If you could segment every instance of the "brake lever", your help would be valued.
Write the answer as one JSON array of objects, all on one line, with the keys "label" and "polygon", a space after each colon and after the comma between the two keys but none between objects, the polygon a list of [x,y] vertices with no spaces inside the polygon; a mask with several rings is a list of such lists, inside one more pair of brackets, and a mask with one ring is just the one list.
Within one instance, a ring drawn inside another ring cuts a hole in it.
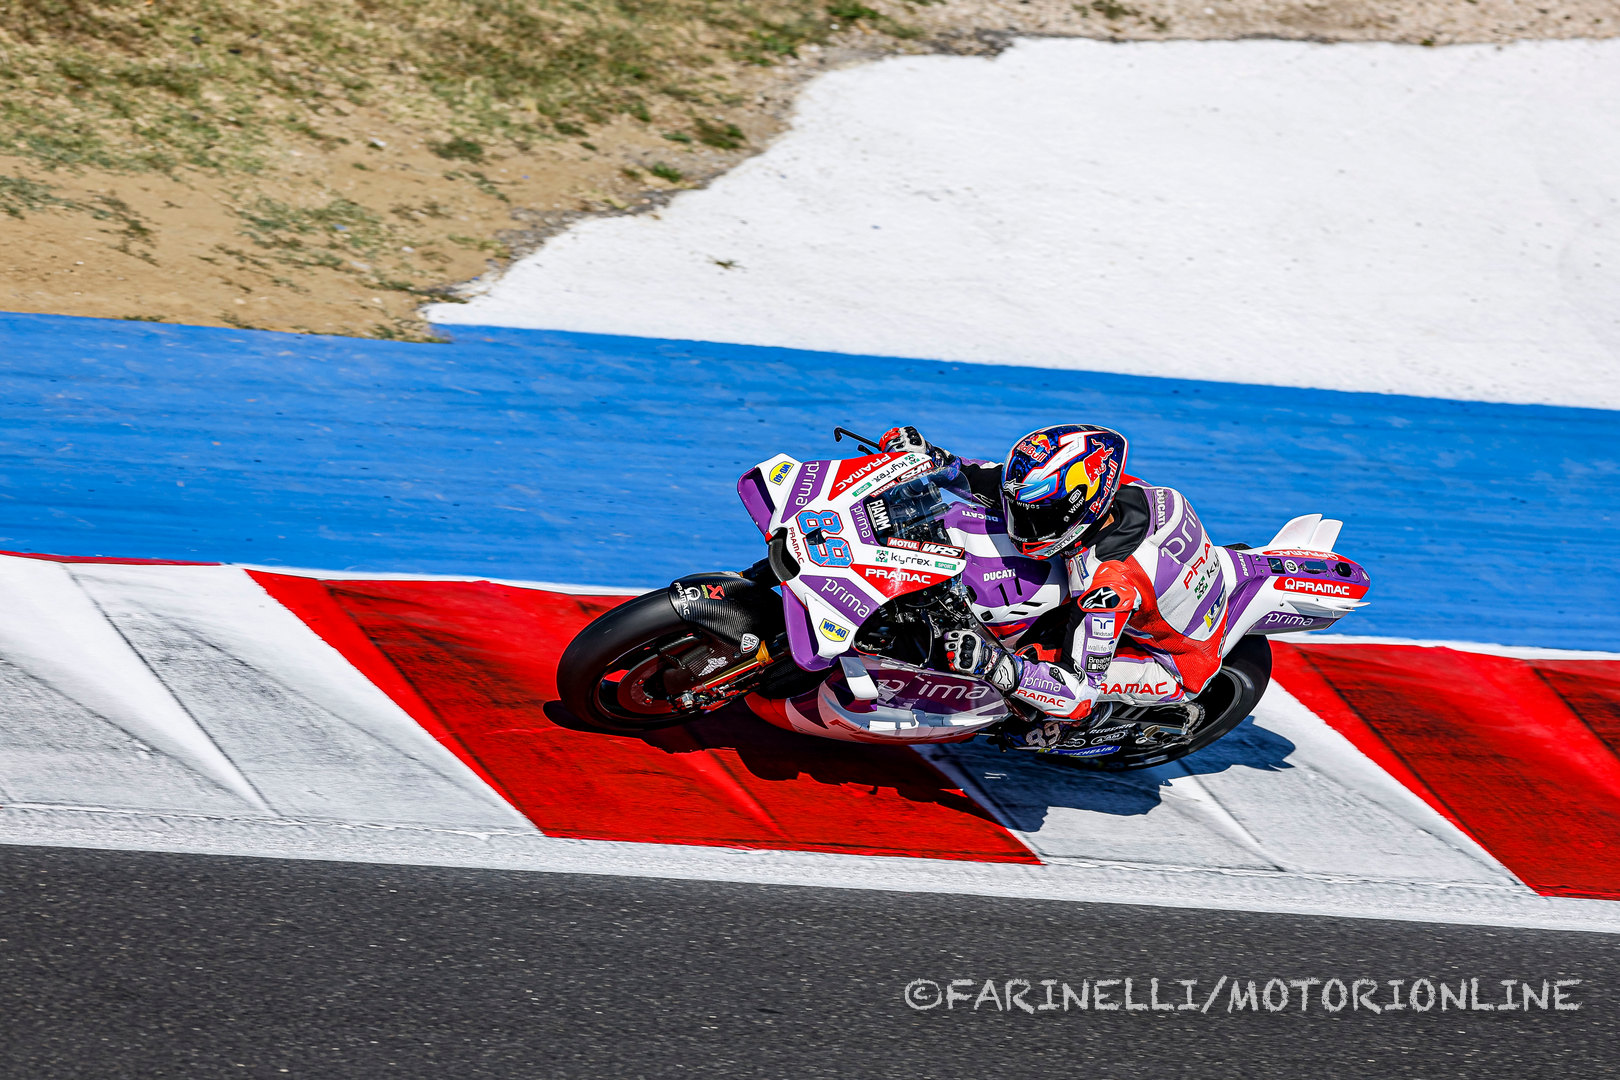
[{"label": "brake lever", "polygon": [[843,427],[835,427],[833,431],[835,442],[839,442],[846,436],[854,440],[859,448],[865,450],[872,455],[879,452],[879,441],[864,437]]}]

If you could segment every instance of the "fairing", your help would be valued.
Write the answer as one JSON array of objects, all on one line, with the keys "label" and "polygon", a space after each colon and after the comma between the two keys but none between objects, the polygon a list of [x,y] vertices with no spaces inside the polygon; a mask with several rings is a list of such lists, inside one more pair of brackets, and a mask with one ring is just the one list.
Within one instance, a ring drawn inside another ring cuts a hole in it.
[{"label": "fairing", "polygon": [[[916,668],[885,657],[858,654],[854,643],[861,627],[885,602],[959,577],[974,614],[989,631],[1014,648],[1037,619],[1076,596],[1092,569],[1090,558],[1036,559],[1023,556],[1001,517],[966,497],[953,470],[939,470],[927,454],[899,453],[801,462],[784,454],[762,463],[739,480],[738,493],[763,536],[781,536],[788,576],[782,587],[782,607],[792,659],[806,671],[832,671],[816,689],[784,703],[772,721],[807,734],[863,742],[937,742],[964,739],[1008,717],[1004,696],[979,679]],[[1177,495],[1155,495],[1155,525],[1169,534],[1156,549],[1174,558],[1145,568],[1153,590],[1170,598],[1161,575],[1174,573],[1193,607],[1190,634],[1208,628],[1223,656],[1246,634],[1322,628],[1361,604],[1370,582],[1361,566],[1314,545],[1336,539],[1339,525],[1314,514],[1288,523],[1269,547],[1253,553],[1214,547],[1188,510],[1183,536],[1172,528]]]}]

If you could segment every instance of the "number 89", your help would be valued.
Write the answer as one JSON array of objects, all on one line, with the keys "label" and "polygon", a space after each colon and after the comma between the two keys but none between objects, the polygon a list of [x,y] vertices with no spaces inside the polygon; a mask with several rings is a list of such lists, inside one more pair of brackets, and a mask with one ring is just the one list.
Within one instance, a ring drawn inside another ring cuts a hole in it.
[{"label": "number 89", "polygon": [[836,534],[841,532],[843,527],[840,516],[835,511],[816,512],[807,510],[797,515],[796,523],[802,533],[810,533],[818,529],[829,534]]}]

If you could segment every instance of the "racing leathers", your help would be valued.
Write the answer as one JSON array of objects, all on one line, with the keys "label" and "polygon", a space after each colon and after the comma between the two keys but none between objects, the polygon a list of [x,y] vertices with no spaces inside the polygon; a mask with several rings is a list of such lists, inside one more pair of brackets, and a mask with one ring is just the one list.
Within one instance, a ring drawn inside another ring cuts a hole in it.
[{"label": "racing leathers", "polygon": [[[1063,553],[1071,608],[1062,649],[1052,653],[1027,648],[1014,655],[997,640],[966,641],[960,633],[945,644],[957,669],[977,673],[1056,720],[1085,720],[1100,701],[1111,700],[1140,705],[1180,702],[1199,692],[1221,666],[1220,646],[1224,635],[1228,588],[1220,558],[1188,500],[1178,491],[1126,476],[1107,517],[1073,549]],[[957,459],[977,498],[991,508],[1000,506],[1000,465]],[[1007,644],[1016,645],[1018,634],[1008,634]]]}]

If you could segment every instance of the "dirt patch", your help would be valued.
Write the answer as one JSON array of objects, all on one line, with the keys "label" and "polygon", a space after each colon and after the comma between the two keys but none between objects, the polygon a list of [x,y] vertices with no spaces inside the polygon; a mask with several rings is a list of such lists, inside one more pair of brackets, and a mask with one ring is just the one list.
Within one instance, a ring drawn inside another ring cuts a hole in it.
[{"label": "dirt patch", "polygon": [[677,190],[706,182],[764,146],[782,128],[799,84],[826,69],[900,52],[995,52],[1018,33],[1148,40],[1258,36],[1439,44],[1614,35],[1620,28],[1620,4],[1589,0],[1372,2],[964,0],[925,5],[886,0],[764,4],[575,2],[554,7],[515,0],[375,0],[371,5],[266,5],[247,16],[205,2],[26,0],[0,31],[0,309],[402,338],[427,334],[415,311],[425,299],[448,299],[583,215],[654,211]]}]

